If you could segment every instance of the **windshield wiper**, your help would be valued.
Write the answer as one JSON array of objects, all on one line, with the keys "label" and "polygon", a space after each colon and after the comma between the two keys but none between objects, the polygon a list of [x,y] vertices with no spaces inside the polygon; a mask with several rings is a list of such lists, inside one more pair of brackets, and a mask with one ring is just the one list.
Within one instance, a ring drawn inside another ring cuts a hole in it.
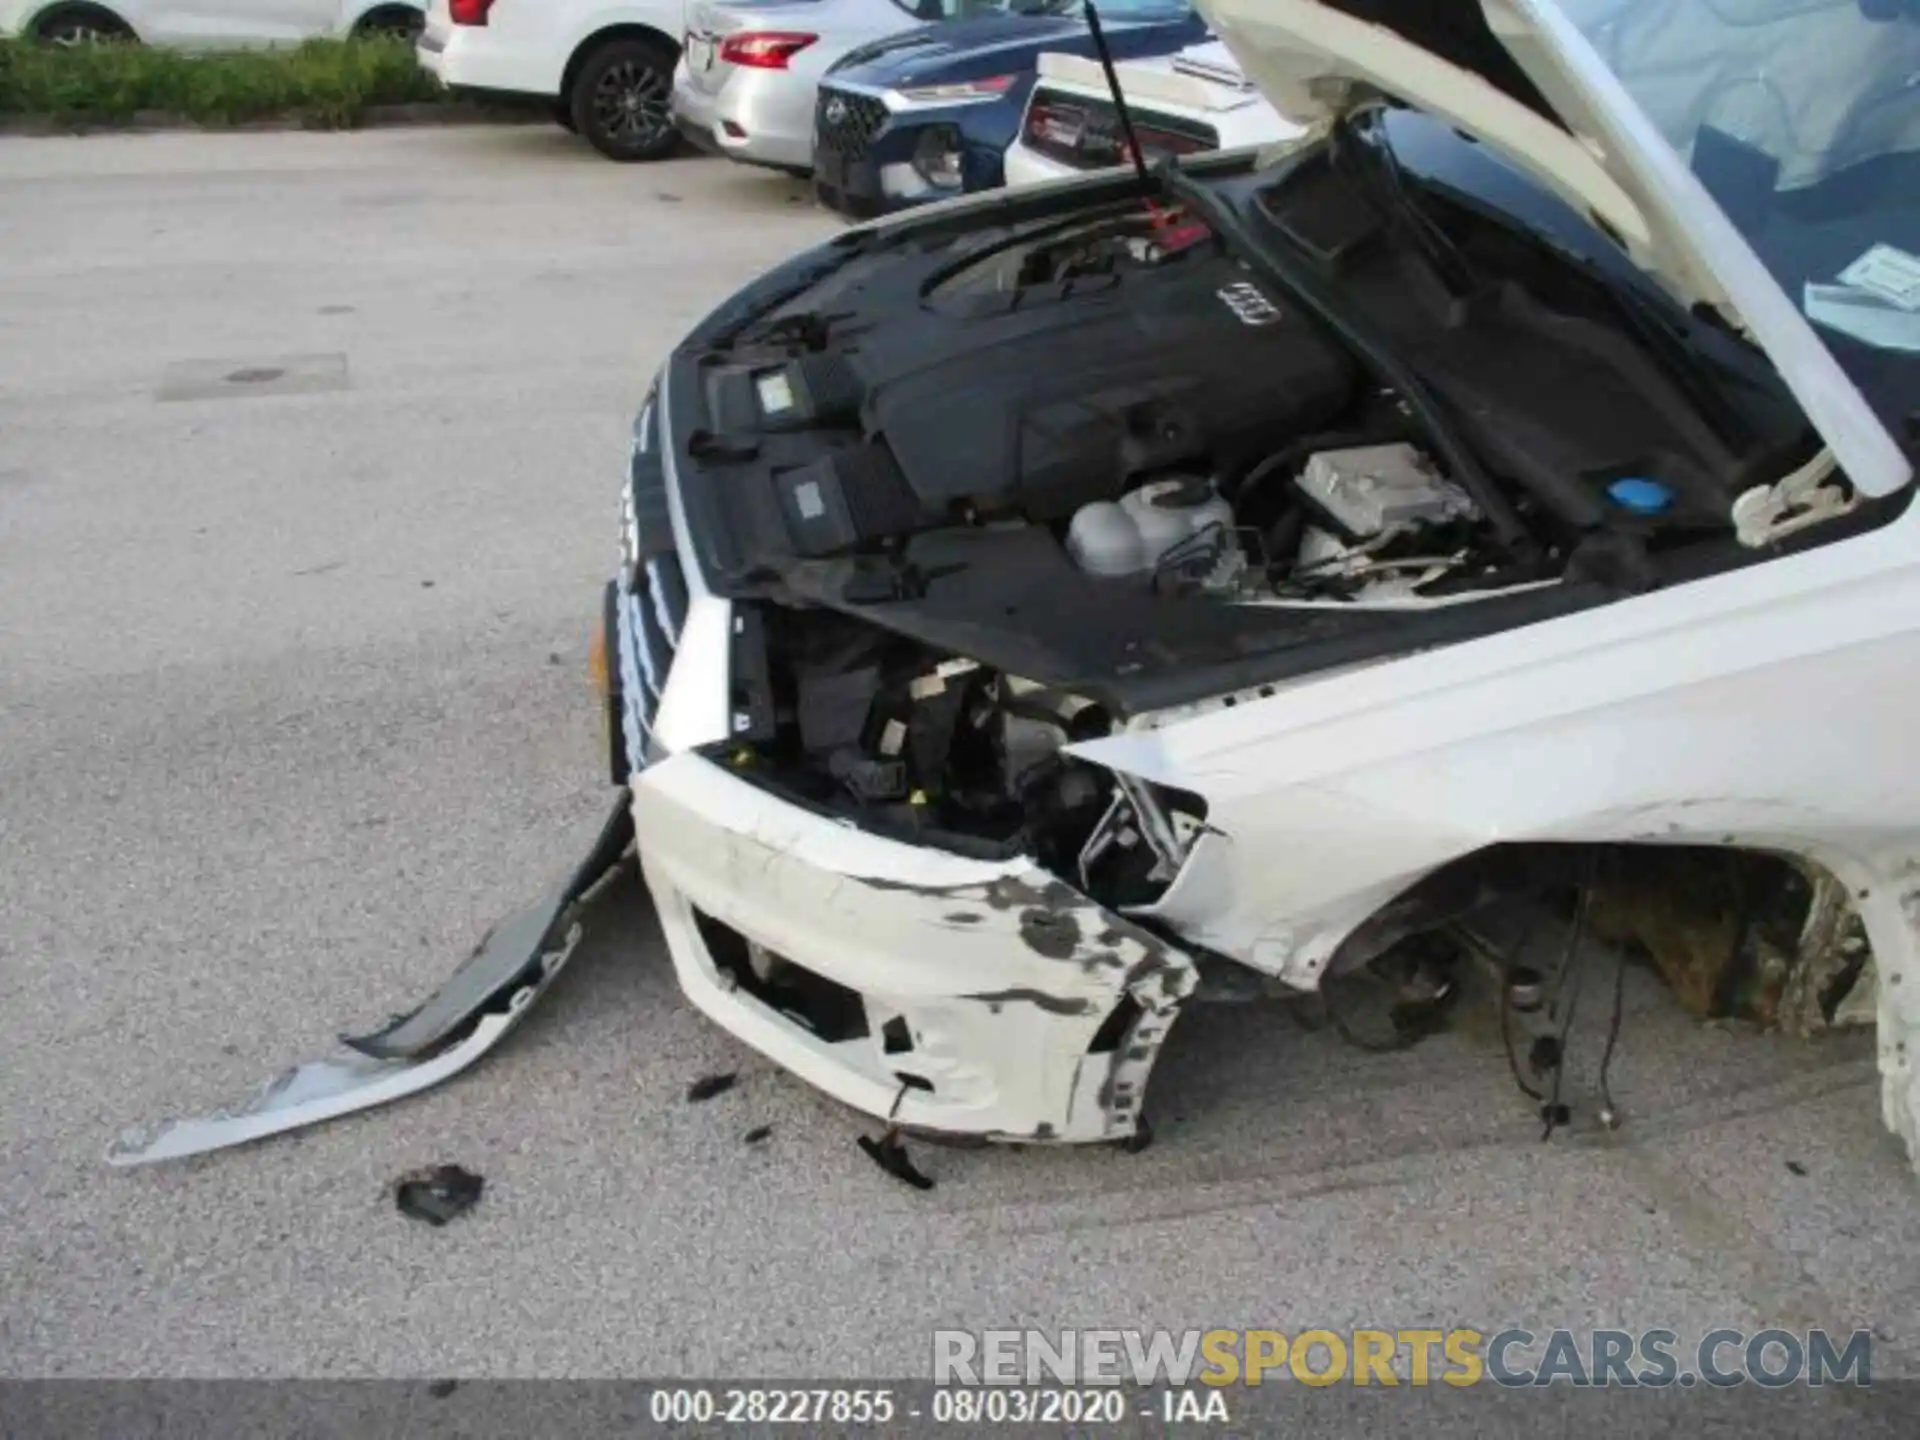
[{"label": "windshield wiper", "polygon": [[1257,270],[1309,309],[1372,369],[1377,379],[1397,393],[1424,429],[1455,480],[1466,489],[1489,522],[1501,547],[1514,559],[1530,558],[1537,547],[1533,537],[1466,444],[1459,438],[1445,412],[1422,379],[1383,343],[1346,317],[1310,273],[1253,232],[1239,210],[1214,193],[1210,187],[1183,173],[1170,158],[1155,169],[1155,178],[1165,190],[1198,213],[1235,256]]}]

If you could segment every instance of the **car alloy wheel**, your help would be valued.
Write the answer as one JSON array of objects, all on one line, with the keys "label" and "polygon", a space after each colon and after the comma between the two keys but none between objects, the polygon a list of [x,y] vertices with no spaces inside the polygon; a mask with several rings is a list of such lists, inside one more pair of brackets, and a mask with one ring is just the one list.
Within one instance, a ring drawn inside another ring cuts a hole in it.
[{"label": "car alloy wheel", "polygon": [[607,135],[623,146],[638,150],[651,149],[672,127],[668,78],[655,67],[637,59],[627,59],[608,68],[599,78],[592,100],[596,120]]}]

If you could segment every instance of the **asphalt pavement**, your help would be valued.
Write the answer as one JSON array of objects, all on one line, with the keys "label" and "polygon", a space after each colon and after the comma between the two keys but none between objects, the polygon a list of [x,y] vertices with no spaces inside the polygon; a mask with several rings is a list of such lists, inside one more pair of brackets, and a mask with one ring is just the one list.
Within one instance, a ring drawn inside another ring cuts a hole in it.
[{"label": "asphalt pavement", "polygon": [[[171,1166],[110,1172],[100,1157],[123,1124],[212,1107],[428,993],[492,923],[564,870],[589,837],[606,794],[585,653],[600,583],[617,556],[617,499],[630,419],[654,366],[681,331],[758,271],[836,228],[792,182],[707,160],[615,167],[551,128],[0,140],[0,1374],[15,1375],[898,1377],[928,1370],[933,1327],[1552,1326],[1875,1328],[1875,1374],[1911,1373],[1920,1345],[1920,1207],[1905,1156],[1881,1127],[1870,1035],[1803,1042],[1691,1024],[1637,985],[1613,1073],[1625,1129],[1541,1136],[1492,1035],[1468,1022],[1406,1054],[1364,1054],[1270,1006],[1201,1007],[1180,1021],[1153,1087],[1158,1140],[1147,1152],[916,1148],[937,1188],[911,1191],[856,1150],[861,1121],[729,1038],[683,1003],[637,885],[606,896],[568,973],[527,1024],[475,1072],[435,1092],[306,1133]],[[440,1231],[398,1215],[388,1187],[402,1171],[447,1161],[486,1177],[480,1205]],[[722,1072],[739,1083],[699,1104],[688,1086]]]}]

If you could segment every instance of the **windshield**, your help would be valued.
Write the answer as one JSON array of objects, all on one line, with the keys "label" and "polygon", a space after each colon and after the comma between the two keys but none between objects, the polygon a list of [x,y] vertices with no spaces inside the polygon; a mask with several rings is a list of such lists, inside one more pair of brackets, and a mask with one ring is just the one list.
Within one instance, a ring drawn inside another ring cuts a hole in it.
[{"label": "windshield", "polygon": [[[894,4],[913,18],[925,22],[974,19],[985,16],[1014,14],[1041,15],[1080,13],[1082,0],[893,0]],[[1184,11],[1191,8],[1184,0],[1096,0],[1102,20],[1122,20]]]},{"label": "windshield", "polygon": [[1558,0],[1565,11],[1735,224],[1885,419],[1900,421],[1920,410],[1920,0]]}]

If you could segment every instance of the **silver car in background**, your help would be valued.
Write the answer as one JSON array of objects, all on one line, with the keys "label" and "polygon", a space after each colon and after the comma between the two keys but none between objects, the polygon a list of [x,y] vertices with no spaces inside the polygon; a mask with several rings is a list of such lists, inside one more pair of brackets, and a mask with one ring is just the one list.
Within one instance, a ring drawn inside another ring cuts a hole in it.
[{"label": "silver car in background", "polygon": [[740,161],[805,174],[811,172],[816,89],[824,71],[854,47],[929,23],[995,11],[1005,7],[962,0],[733,0],[729,3],[702,3],[689,6],[684,49],[674,78],[673,113],[680,130],[699,147]]}]

